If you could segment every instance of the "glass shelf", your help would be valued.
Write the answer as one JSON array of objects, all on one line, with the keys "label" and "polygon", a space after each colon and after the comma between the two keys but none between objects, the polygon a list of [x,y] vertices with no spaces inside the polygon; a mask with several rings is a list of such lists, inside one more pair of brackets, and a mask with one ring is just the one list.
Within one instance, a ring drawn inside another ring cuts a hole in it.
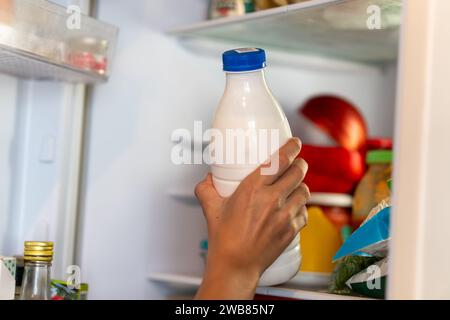
[{"label": "glass shelf", "polygon": [[[310,0],[304,2],[248,14],[244,16],[218,19],[198,23],[171,30],[169,33],[186,39],[193,38],[209,39],[242,44],[244,46],[253,46],[277,49],[290,53],[300,53],[374,65],[384,64],[396,60],[398,55],[399,35],[401,20],[402,0]],[[379,11],[381,29],[368,30],[368,22],[374,21]]]},{"label": "glass shelf", "polygon": [[[285,284],[273,287],[258,287],[256,290],[256,294],[260,295],[284,298],[288,299],[311,300],[372,300],[374,299],[362,297],[332,294],[328,293],[325,289],[304,284],[304,278],[305,276],[300,273]],[[196,276],[172,273],[151,273],[148,278],[151,281],[169,286],[173,288],[179,289],[184,291],[189,289],[195,291],[200,286],[202,279],[200,276]]]},{"label": "glass shelf", "polygon": [[76,12],[70,11],[63,7],[44,0],[2,0],[0,4],[0,72],[25,79],[52,80],[81,83],[92,83],[103,82],[107,80],[117,37],[118,29],[111,25],[104,23],[82,14],[78,16]]}]

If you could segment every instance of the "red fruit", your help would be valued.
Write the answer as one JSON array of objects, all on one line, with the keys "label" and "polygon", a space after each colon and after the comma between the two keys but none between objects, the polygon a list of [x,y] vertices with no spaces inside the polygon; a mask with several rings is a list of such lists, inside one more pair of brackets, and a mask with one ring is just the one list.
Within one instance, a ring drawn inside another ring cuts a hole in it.
[{"label": "red fruit", "polygon": [[366,168],[364,156],[360,151],[350,151],[340,147],[323,147],[319,146],[303,145],[299,156],[305,159],[309,165],[309,171],[322,176],[329,176],[335,179],[340,179],[352,182],[358,181],[363,177]]},{"label": "red fruit", "polygon": [[305,182],[312,192],[343,193],[352,193],[358,182],[364,175],[366,167],[364,158],[364,154],[358,151],[352,151],[339,147],[324,147],[307,145],[303,145],[300,153],[298,157],[301,157],[307,161],[309,166],[308,172],[305,178]]},{"label": "red fruit", "polygon": [[350,150],[360,150],[365,146],[367,137],[367,127],[364,119],[360,112],[349,102],[341,98],[333,96],[321,96],[310,99],[299,111],[322,130],[329,135],[341,146]]},{"label": "red fruit", "polygon": [[304,180],[309,188],[310,192],[336,193],[351,194],[354,190],[357,184],[358,183],[354,181],[344,180],[340,178],[318,174],[310,170],[309,170]]}]

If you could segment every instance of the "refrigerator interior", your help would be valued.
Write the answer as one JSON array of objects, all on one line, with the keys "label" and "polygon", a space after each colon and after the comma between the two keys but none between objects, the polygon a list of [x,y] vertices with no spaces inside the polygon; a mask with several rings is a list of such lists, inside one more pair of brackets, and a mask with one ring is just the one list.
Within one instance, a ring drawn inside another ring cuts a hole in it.
[{"label": "refrigerator interior", "polygon": [[[219,43],[211,50],[193,50],[165,32],[170,28],[206,19],[207,0],[147,1],[100,0],[97,5],[98,18],[118,26],[120,33],[110,78],[107,83],[94,86],[89,90],[84,137],[81,193],[77,203],[78,215],[74,263],[81,267],[82,281],[89,283],[89,299],[159,299],[179,294],[178,290],[150,281],[149,274],[157,272],[200,276],[203,270],[203,262],[199,254],[199,242],[207,237],[203,215],[193,195],[194,185],[209,171],[205,165],[177,166],[171,162],[172,132],[180,127],[193,131],[194,121],[201,120],[207,128],[224,88],[224,75],[221,69],[220,52],[243,44]],[[4,254],[20,254],[24,238],[44,237],[55,241],[56,246],[66,238],[65,222],[60,220],[61,200],[70,188],[77,188],[64,178],[73,140],[70,119],[80,111],[80,104],[70,102],[82,88],[76,85],[48,82],[26,81],[7,76],[0,76],[0,241]],[[299,135],[302,129],[297,110],[311,96],[324,93],[340,95],[354,103],[362,112],[368,123],[371,136],[393,137],[397,70],[396,62],[381,68],[343,66],[340,62],[331,60],[312,64],[313,57],[301,57],[292,61],[279,58],[279,54],[268,49],[267,80],[272,91],[283,107],[295,135]],[[66,266],[55,264],[55,275],[62,278]]]},{"label": "refrigerator interior", "polygon": [[[151,272],[200,275],[204,267],[199,254],[199,242],[206,237],[206,229],[201,210],[193,197],[194,186],[207,173],[207,166],[175,166],[170,159],[171,149],[174,145],[170,138],[174,129],[185,128],[192,131],[194,120],[202,120],[206,127],[210,122],[224,88],[224,75],[221,70],[220,51],[232,48],[234,44],[217,44],[217,55],[188,50],[175,39],[164,34],[167,27],[204,19],[206,11],[205,1],[192,0],[181,3],[162,1],[124,3],[120,1],[100,2],[99,18],[120,26],[121,30],[112,77],[108,83],[95,88],[91,96],[83,207],[77,260],[83,271],[84,280],[91,284],[91,298],[163,298],[179,292],[147,280]],[[371,135],[392,137],[393,133],[396,78],[395,63],[383,69],[365,68],[343,71],[328,67],[292,66],[287,62],[272,62],[269,49],[267,77],[269,85],[286,112],[294,133],[298,132],[297,108],[308,98],[316,94],[331,93],[346,97],[359,107],[368,121]]]}]

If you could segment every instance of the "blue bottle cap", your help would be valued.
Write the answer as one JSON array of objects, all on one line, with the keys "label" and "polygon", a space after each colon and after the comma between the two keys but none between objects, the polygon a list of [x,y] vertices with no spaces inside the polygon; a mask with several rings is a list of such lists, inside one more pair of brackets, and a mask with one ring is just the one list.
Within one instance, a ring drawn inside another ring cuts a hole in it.
[{"label": "blue bottle cap", "polygon": [[266,57],[264,49],[254,48],[241,48],[224,52],[222,57],[223,59],[223,70],[229,72],[241,72],[258,70],[266,67]]}]

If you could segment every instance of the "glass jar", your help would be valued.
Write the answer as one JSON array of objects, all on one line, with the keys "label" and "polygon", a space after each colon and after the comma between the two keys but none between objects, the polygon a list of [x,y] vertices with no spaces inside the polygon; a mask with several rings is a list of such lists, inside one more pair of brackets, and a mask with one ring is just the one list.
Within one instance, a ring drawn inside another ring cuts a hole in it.
[{"label": "glass jar", "polygon": [[51,263],[49,262],[29,261],[25,263],[25,267],[21,291],[20,300],[50,300],[51,296],[50,292],[51,270]]},{"label": "glass jar", "polygon": [[353,229],[357,229],[360,225],[367,217],[370,212],[377,204],[390,195],[388,184],[388,180],[391,178],[392,170],[392,164],[393,152],[389,150],[376,150],[367,153],[366,163],[369,165],[368,170],[356,188],[353,200],[352,215],[352,223]]},{"label": "glass jar", "polygon": [[20,300],[51,300],[51,295],[50,291],[51,283],[51,267],[53,256],[53,242],[33,241],[25,241],[24,258],[25,264],[21,290]]}]

